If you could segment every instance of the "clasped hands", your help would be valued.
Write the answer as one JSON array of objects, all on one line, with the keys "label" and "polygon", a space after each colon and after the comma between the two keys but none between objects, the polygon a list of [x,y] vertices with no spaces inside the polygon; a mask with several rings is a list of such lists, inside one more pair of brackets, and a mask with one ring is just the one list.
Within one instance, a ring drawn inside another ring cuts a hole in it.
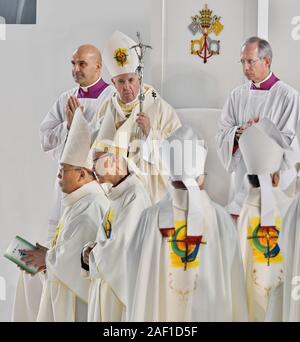
[{"label": "clasped hands", "polygon": [[238,128],[236,131],[235,136],[237,140],[238,140],[245,130],[250,127],[254,124],[258,122],[259,120],[259,118],[251,118],[251,119],[247,121],[247,123],[239,127]]},{"label": "clasped hands", "polygon": [[[78,99],[74,96],[70,96],[67,103],[65,110],[66,110],[67,126],[68,129],[70,129],[74,115],[75,112],[78,107],[80,107],[83,113],[84,107],[80,105],[80,103]],[[151,128],[150,120],[148,116],[144,113],[142,112],[137,115],[138,116],[136,120],[137,125],[142,129],[143,133],[146,137],[148,136]]]}]

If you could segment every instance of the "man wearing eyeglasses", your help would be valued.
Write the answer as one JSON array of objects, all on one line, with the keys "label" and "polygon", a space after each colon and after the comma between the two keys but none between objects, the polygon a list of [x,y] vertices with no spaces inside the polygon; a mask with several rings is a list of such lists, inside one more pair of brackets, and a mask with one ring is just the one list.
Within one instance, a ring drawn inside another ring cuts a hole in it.
[{"label": "man wearing eyeglasses", "polygon": [[[60,167],[58,175],[59,185],[64,195],[63,199],[64,211],[61,217],[52,241],[45,247],[37,244],[37,249],[33,251],[24,251],[23,261],[28,265],[36,267],[42,274],[43,289],[36,321],[50,322],[65,321],[70,322],[87,320],[87,310],[88,294],[90,283],[89,279],[81,277],[81,252],[84,245],[91,240],[95,240],[98,229],[108,208],[109,202],[98,182],[92,169],[92,161],[87,157],[90,149],[91,138],[88,123],[82,114],[80,108],[75,112],[72,124],[60,163]],[[18,287],[19,296],[27,297],[25,284],[23,288]]]},{"label": "man wearing eyeglasses", "polygon": [[300,100],[299,93],[294,89],[280,80],[271,70],[272,57],[273,55],[271,46],[267,41],[257,37],[251,37],[242,45],[240,62],[241,62],[244,74],[249,81],[233,90],[226,102],[223,109],[219,125],[219,129],[217,135],[217,149],[221,160],[227,171],[233,174],[233,185],[231,190],[231,194],[227,208],[233,217],[237,217],[247,193],[247,185],[245,177],[246,173],[246,168],[239,147],[239,138],[247,128],[258,122],[262,117],[268,117],[277,127],[288,144],[297,146],[297,139],[294,139],[299,118],[300,108]]}]

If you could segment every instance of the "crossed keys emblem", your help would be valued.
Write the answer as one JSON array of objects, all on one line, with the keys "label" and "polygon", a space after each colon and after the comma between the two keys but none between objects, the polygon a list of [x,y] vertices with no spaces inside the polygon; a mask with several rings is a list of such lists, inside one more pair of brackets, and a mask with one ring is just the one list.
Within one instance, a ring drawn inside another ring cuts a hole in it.
[{"label": "crossed keys emblem", "polygon": [[207,3],[204,8],[196,15],[192,17],[192,23],[188,27],[194,36],[201,31],[202,35],[199,39],[191,40],[191,55],[197,55],[202,58],[204,63],[207,63],[207,60],[214,55],[218,55],[220,52],[220,40],[214,40],[209,37],[212,32],[216,35],[219,35],[222,31],[224,27],[220,21],[221,17],[217,17],[216,15],[213,15],[213,11],[208,8]]}]

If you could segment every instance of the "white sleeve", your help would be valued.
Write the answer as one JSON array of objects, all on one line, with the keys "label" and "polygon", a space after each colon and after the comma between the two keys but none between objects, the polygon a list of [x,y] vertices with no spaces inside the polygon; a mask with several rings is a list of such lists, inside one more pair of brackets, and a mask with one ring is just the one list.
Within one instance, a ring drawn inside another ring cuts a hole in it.
[{"label": "white sleeve", "polygon": [[222,163],[226,170],[230,172],[234,171],[238,162],[240,158],[240,150],[236,151],[233,156],[233,151],[235,135],[238,126],[235,119],[234,112],[234,107],[232,95],[226,102],[223,108],[216,137],[216,145],[218,154]]},{"label": "white sleeve", "polygon": [[178,129],[181,125],[180,119],[175,111],[168,103],[161,99],[161,100],[158,106],[157,113],[158,118],[155,122],[153,127],[151,127],[150,131],[146,139],[143,144],[143,149],[142,154],[143,160],[149,163],[159,165],[159,161],[157,160],[159,155],[158,150],[159,152],[160,141],[167,138]]},{"label": "white sleeve", "polygon": [[54,159],[59,159],[68,134],[68,130],[67,125],[65,113],[66,99],[66,95],[61,95],[57,101],[54,104],[42,122],[40,126],[40,131],[41,144],[43,151],[47,152],[51,152]]},{"label": "white sleeve", "polygon": [[231,287],[232,309],[232,321],[236,322],[237,321],[248,321],[247,297],[246,290],[246,285],[244,277],[244,273],[242,260],[240,248],[238,240],[238,234],[236,234],[236,239],[235,248],[232,261],[231,268]]},{"label": "white sleeve", "polygon": [[78,211],[70,218],[68,222],[63,228],[61,234],[63,234],[63,240],[58,239],[55,247],[48,250],[46,258],[47,275],[49,279],[58,279],[73,291],[78,296],[84,300],[87,300],[87,279],[81,276],[81,253],[84,246],[90,241],[94,241],[101,221],[103,217],[103,207],[96,202],[92,202],[86,208],[82,207],[78,207]]},{"label": "white sleeve", "polygon": [[277,107],[278,110],[272,115],[271,119],[276,125],[281,132],[282,136],[290,146],[293,141],[296,135],[296,130],[299,123],[300,105],[300,97],[298,93],[294,92],[288,92],[281,101],[282,105]]}]

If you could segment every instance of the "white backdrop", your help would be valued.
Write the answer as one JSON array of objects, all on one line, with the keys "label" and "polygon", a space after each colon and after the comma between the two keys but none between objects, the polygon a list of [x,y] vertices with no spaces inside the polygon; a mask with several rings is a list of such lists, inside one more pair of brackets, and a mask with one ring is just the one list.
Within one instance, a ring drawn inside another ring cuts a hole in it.
[{"label": "white backdrop", "polygon": [[[134,38],[137,30],[141,32],[144,40],[153,46],[153,50],[147,60],[145,77],[147,82],[154,85],[174,107],[221,107],[230,90],[242,82],[243,78],[239,64],[239,48],[243,40],[250,35],[256,34],[257,20],[257,0],[251,0],[126,0],[109,1],[105,0],[42,0],[38,2],[37,17],[37,25],[9,25],[6,30],[6,41],[0,41],[0,78],[1,82],[0,101],[1,120],[0,129],[1,180],[0,201],[0,321],[10,320],[12,303],[17,275],[16,267],[2,257],[3,252],[10,241],[17,233],[34,242],[45,240],[56,166],[49,156],[41,152],[38,131],[39,125],[51,105],[61,92],[73,86],[70,64],[70,59],[73,49],[82,43],[92,43],[101,48],[116,28]],[[221,41],[221,54],[209,60],[205,66],[200,59],[190,55],[190,40],[195,39],[187,29],[191,16],[196,14],[206,2],[221,18],[225,31],[218,37]],[[294,6],[289,13],[289,6],[299,1],[286,1],[281,6],[279,1],[273,1],[281,8],[272,7],[271,18],[285,17],[279,13],[286,13],[286,20],[275,25],[270,23],[270,36],[276,50],[274,64],[280,71],[281,78],[300,88],[296,57],[299,53],[300,41],[289,41],[295,57],[287,59],[281,44],[286,44],[292,27],[289,21],[296,14],[300,15],[299,5]],[[107,73],[103,77],[108,80]],[[282,29],[278,25],[285,25]]]},{"label": "white backdrop", "polygon": [[300,45],[300,1],[296,0],[285,0],[284,2],[279,0],[270,0],[269,21],[269,39],[274,51],[274,57],[273,68],[281,79],[287,82],[292,86],[300,90],[300,74],[299,67]]}]

